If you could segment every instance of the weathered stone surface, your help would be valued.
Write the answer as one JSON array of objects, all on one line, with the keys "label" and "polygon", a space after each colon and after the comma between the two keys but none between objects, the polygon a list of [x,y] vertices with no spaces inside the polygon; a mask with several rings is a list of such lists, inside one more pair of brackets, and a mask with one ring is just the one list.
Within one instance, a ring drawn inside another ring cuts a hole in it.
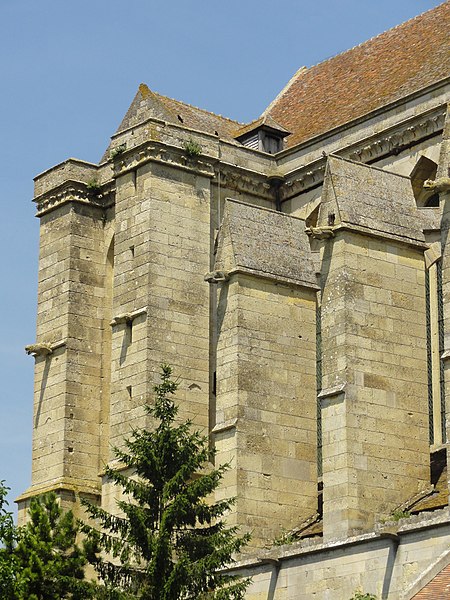
[{"label": "weathered stone surface", "polygon": [[[36,177],[35,198],[41,223],[37,336],[26,348],[35,360],[32,485],[19,500],[21,520],[32,496],[53,488],[64,506],[79,509],[79,496],[89,496],[114,512],[119,491],[103,477],[103,464],[114,459],[113,446],[120,446],[134,427],[153,427],[143,408],[151,400],[161,362],[172,364],[179,383],[180,419],[188,419],[216,445],[217,461],[231,464],[215,497],[237,497],[228,521],[252,533],[251,554],[237,569],[254,575],[249,600],[349,599],[358,587],[384,598],[409,600],[426,578],[447,560],[450,537],[447,511],[394,524],[391,513],[417,507],[417,498],[428,511],[447,505],[447,474],[441,469],[436,485],[436,456],[444,455],[449,424],[450,372],[449,301],[450,297],[448,163],[448,85],[414,68],[407,73],[431,85],[425,90],[413,85],[414,96],[397,96],[394,103],[360,117],[273,156],[238,142],[241,124],[163,97],[142,86],[99,166],[71,159]],[[265,552],[285,532],[313,539]],[[315,120],[309,106],[301,106],[302,118]],[[431,14],[449,14],[447,2]],[[409,46],[401,58],[416,60]],[[264,116],[243,130],[269,122]],[[421,31],[421,44],[430,39]]]},{"label": "weathered stone surface", "polygon": [[369,233],[372,231],[386,234],[396,239],[423,242],[424,238],[411,185],[409,178],[377,168],[347,160],[334,156],[329,156],[328,159],[318,223],[321,226],[340,224],[357,226]]},{"label": "weathered stone surface", "polygon": [[305,228],[304,221],[276,211],[263,210],[235,200],[226,199],[224,218],[219,236],[219,243],[215,269],[229,271],[240,269],[249,270],[260,276],[286,280],[309,287],[317,288],[314,262]]}]

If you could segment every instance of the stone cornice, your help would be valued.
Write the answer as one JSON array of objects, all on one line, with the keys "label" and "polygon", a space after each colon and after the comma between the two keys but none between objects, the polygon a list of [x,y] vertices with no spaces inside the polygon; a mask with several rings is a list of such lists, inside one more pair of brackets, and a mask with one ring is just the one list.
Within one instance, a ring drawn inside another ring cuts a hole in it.
[{"label": "stone cornice", "polygon": [[215,182],[223,188],[235,191],[241,193],[254,195],[274,202],[274,192],[269,180],[266,176],[259,173],[222,163],[217,165]]},{"label": "stone cornice", "polygon": [[265,174],[220,161],[216,158],[202,154],[192,157],[188,156],[185,149],[175,146],[169,145],[154,141],[148,141],[138,146],[122,152],[114,157],[114,177],[118,177],[127,173],[132,172],[150,161],[162,164],[209,178],[216,184],[231,190],[258,196],[270,200],[275,200],[271,184]]},{"label": "stone cornice", "polygon": [[[380,159],[384,156],[403,151],[401,150],[420,141],[420,140],[440,134],[443,130],[446,112],[445,107],[440,107],[429,112],[407,120],[396,126],[344,148],[334,150],[333,154],[359,162],[370,163]],[[285,201],[307,190],[322,184],[324,176],[326,157],[324,156],[308,164],[296,171],[286,175],[286,181],[280,188],[280,200]]]},{"label": "stone cornice", "polygon": [[342,154],[346,157],[359,162],[368,162],[377,159],[386,154],[394,152],[401,152],[403,148],[407,147],[423,139],[439,134],[443,130],[446,111],[442,106],[440,109],[431,111],[419,117],[412,118],[389,130],[382,132],[381,135],[373,136],[367,140],[364,145],[356,144],[345,150]]},{"label": "stone cornice", "polygon": [[203,155],[195,156],[188,156],[187,152],[182,148],[168,145],[153,141],[149,141],[122,152],[114,157],[113,173],[115,178],[134,171],[148,162],[155,162],[207,177],[213,178],[215,173],[213,166],[208,158]]},{"label": "stone cornice", "polygon": [[103,210],[114,204],[115,187],[111,184],[105,184],[94,190],[85,183],[77,181],[69,180],[57,187],[41,195],[34,198],[37,208],[37,216],[42,216],[51,211],[65,204],[73,202],[96,208]]},{"label": "stone cornice", "polygon": [[280,198],[282,202],[287,200],[307,190],[315,187],[323,183],[325,170],[326,158],[324,157],[307,165],[293,175],[286,175],[286,181],[280,188]]}]

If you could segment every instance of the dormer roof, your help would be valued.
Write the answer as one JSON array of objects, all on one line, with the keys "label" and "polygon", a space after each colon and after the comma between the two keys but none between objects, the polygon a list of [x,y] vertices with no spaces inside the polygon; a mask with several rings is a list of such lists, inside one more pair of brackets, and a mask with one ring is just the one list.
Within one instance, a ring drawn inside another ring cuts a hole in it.
[{"label": "dormer roof", "polygon": [[274,118],[269,115],[264,115],[259,118],[237,129],[234,135],[235,139],[240,140],[250,134],[255,133],[260,130],[264,130],[277,136],[278,137],[283,138],[291,134],[290,132],[280,125]]}]

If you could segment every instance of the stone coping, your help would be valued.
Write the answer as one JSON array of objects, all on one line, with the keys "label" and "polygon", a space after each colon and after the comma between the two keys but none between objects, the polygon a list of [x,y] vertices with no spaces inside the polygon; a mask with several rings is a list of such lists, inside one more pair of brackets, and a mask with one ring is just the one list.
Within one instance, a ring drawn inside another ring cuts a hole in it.
[{"label": "stone coping", "polygon": [[279,563],[289,560],[323,552],[335,551],[339,549],[343,550],[370,542],[383,542],[390,540],[395,543],[400,543],[402,537],[423,530],[430,529],[435,527],[450,526],[449,507],[425,514],[423,513],[395,521],[391,521],[378,525],[377,529],[372,532],[353,536],[343,539],[337,538],[324,542],[322,538],[313,538],[266,550],[261,550],[261,554],[241,558],[233,565],[225,570],[232,571],[262,566],[275,562]]},{"label": "stone coping", "polygon": [[101,487],[99,482],[98,486],[88,484],[82,480],[72,479],[64,477],[59,479],[46,482],[42,484],[32,485],[24,492],[20,496],[15,499],[15,503],[20,503],[28,500],[34,497],[42,495],[49,492],[66,492],[77,495],[83,494],[86,495],[92,495],[97,497],[101,497]]}]

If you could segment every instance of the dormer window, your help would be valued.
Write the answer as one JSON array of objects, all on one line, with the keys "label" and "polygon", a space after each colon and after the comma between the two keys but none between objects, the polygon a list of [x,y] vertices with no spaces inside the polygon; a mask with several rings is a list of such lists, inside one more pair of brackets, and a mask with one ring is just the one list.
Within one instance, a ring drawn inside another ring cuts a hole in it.
[{"label": "dormer window", "polygon": [[283,146],[284,138],[290,134],[288,131],[283,128],[270,117],[265,116],[241,128],[234,137],[245,146],[252,149],[257,150],[271,154],[275,154],[283,150]]}]

